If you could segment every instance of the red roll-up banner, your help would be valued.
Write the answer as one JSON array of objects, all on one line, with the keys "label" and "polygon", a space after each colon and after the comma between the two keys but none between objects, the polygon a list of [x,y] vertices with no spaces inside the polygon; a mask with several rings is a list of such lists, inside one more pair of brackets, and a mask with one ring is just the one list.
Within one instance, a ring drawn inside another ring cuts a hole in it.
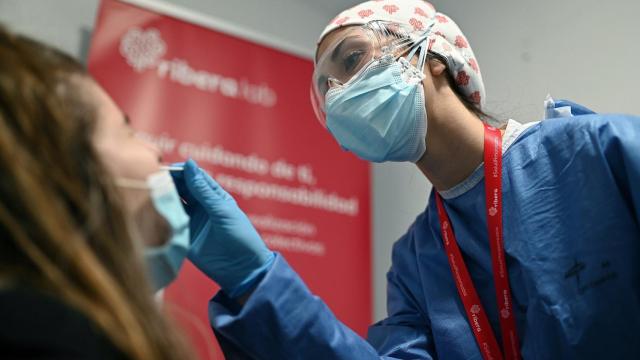
[{"label": "red roll-up banner", "polygon": [[[314,64],[308,59],[249,40],[215,21],[171,6],[149,6],[149,1],[128,1],[103,0],[99,10],[88,61],[90,72],[129,117],[141,136],[154,143],[161,149],[166,163],[193,158],[233,195],[271,249],[281,252],[314,292],[324,299],[340,320],[363,336],[371,319],[370,216],[370,174],[368,164],[343,151],[315,119],[309,99],[309,84]],[[207,304],[218,287],[189,263],[185,263],[177,281],[164,291],[165,306],[187,333],[202,359],[222,358],[208,321]]]}]

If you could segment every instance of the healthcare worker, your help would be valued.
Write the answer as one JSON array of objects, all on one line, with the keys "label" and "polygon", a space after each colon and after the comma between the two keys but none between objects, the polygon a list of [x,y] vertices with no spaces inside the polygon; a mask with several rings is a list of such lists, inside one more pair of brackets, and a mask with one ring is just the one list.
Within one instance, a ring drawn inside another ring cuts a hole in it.
[{"label": "healthcare worker", "polygon": [[281,255],[270,252],[233,199],[190,160],[176,181],[191,216],[192,245],[189,258],[223,288],[208,306],[212,326],[228,358],[291,359],[640,359],[640,130],[640,118],[621,115],[600,115],[572,103],[548,101],[548,119],[524,125],[512,120],[498,121],[483,114],[485,94],[478,63],[464,35],[452,20],[421,0],[366,1],[338,15],[320,35],[313,78],[313,100],[319,119],[342,147],[369,162],[399,161],[415,163],[434,186],[426,208],[394,246],[388,278],[388,317],[370,327],[366,341],[337,320],[321,299],[313,295]]}]

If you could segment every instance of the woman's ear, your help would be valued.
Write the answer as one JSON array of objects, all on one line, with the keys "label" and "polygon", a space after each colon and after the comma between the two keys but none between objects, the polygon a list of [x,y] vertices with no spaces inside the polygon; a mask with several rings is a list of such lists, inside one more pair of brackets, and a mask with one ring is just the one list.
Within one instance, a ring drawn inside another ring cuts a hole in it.
[{"label": "woman's ear", "polygon": [[430,72],[433,77],[437,77],[443,74],[446,70],[446,65],[441,62],[440,60],[432,58],[428,60],[428,66],[430,70]]}]

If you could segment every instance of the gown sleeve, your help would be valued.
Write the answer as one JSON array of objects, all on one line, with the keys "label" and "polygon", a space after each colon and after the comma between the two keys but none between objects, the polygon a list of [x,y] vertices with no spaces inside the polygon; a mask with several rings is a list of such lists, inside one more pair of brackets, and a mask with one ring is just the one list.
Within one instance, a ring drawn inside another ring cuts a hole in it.
[{"label": "gown sleeve", "polygon": [[[411,284],[402,280],[399,273],[408,270],[404,264],[393,265],[388,274],[388,318],[370,327],[368,341],[362,338],[338,320],[320,298],[312,294],[300,278],[279,253],[274,264],[244,306],[240,306],[220,291],[209,303],[209,314],[212,327],[227,358],[232,359],[412,359],[431,359],[431,344],[428,327],[410,288]],[[406,260],[409,256],[397,243],[394,249],[394,259]]]},{"label": "gown sleeve", "polygon": [[635,217],[636,223],[640,225],[640,117],[624,115],[607,115],[604,121],[599,123],[595,130],[600,147],[618,187]]}]

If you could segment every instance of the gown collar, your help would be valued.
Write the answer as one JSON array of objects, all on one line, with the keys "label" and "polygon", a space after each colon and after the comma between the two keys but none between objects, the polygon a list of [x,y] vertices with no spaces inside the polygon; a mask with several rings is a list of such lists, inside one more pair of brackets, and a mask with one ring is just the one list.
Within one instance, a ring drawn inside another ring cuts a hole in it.
[{"label": "gown collar", "polygon": [[[442,198],[447,199],[452,199],[462,195],[471,189],[481,181],[484,177],[483,168],[484,163],[482,162],[472,173],[471,175],[461,182],[447,190],[441,191],[439,193]],[[523,124],[511,119],[509,119],[503,136],[502,153],[506,153],[507,150],[524,131],[530,127],[537,124],[539,122],[531,122]]]}]

